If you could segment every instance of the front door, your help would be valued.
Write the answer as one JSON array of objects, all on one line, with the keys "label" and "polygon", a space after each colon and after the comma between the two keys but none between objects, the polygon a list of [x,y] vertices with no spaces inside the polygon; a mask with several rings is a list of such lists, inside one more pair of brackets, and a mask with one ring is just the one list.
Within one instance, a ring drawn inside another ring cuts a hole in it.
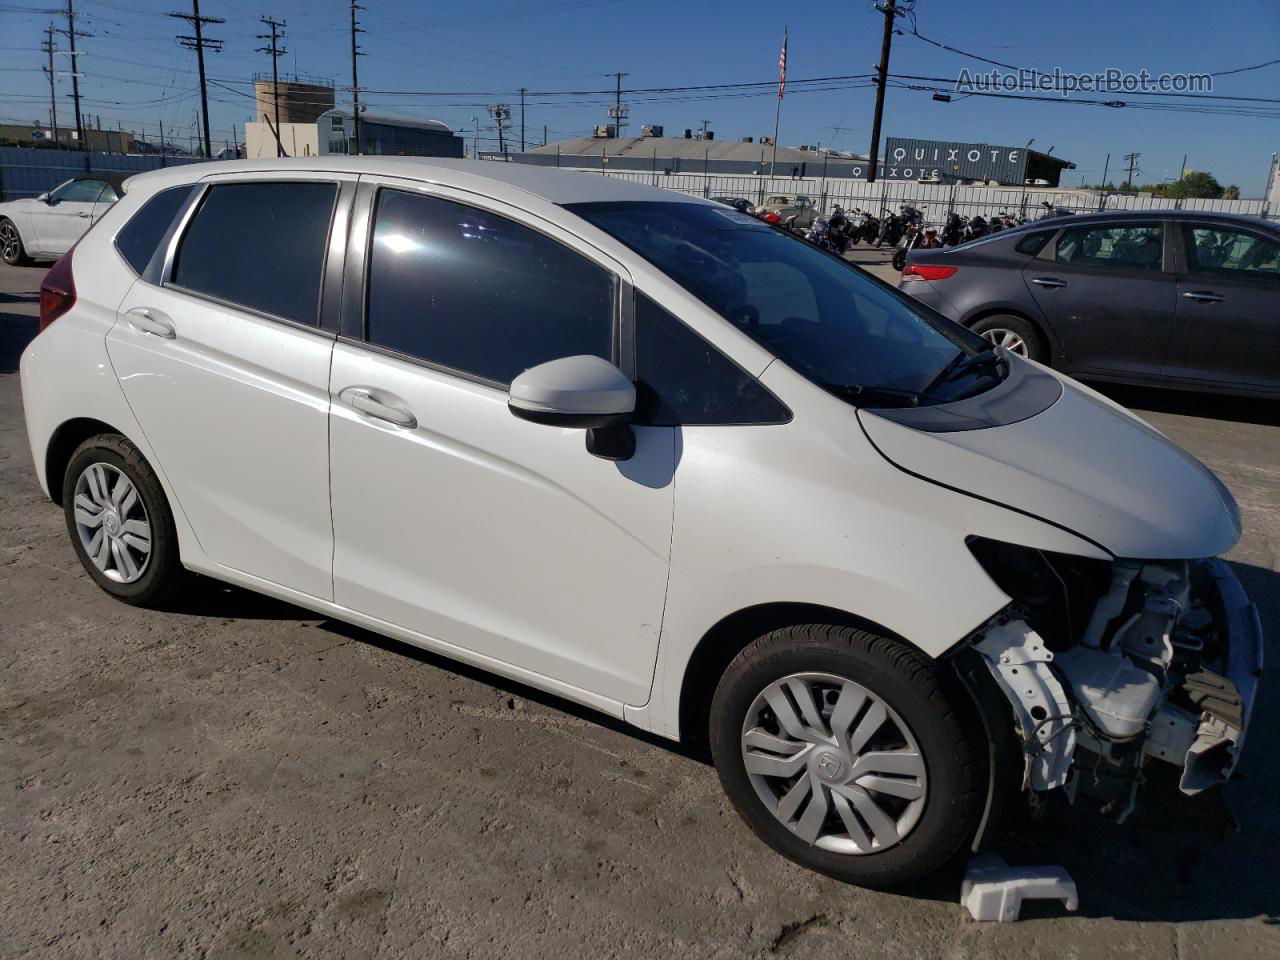
[{"label": "front door", "polygon": [[327,238],[338,195],[338,183],[298,173],[286,181],[222,180],[207,187],[180,241],[170,275],[162,287],[139,279],[128,292],[107,340],[109,357],[136,417],[204,553],[217,565],[323,599],[330,599],[332,538],[328,476],[328,381],[334,338],[319,327],[318,317]]},{"label": "front door", "polygon": [[1280,391],[1280,243],[1274,235],[1258,230],[1204,223],[1181,226],[1185,269],[1179,272],[1177,308],[1178,333],[1167,371],[1169,375],[1210,384]]},{"label": "front door", "polygon": [[1059,340],[1068,371],[1084,375],[1094,373],[1157,378],[1162,372],[1174,323],[1176,293],[1172,271],[1165,271],[1167,231],[1160,221],[1146,223],[1088,224],[1064,229],[1054,244],[1023,268],[1023,280]]},{"label": "front door", "polygon": [[60,257],[87,231],[93,222],[95,210],[100,214],[104,209],[99,203],[104,191],[111,189],[105,182],[96,180],[73,180],[63,184],[50,193],[46,207],[38,212],[37,232],[41,250],[46,254]]},{"label": "front door", "polygon": [[584,430],[539,425],[514,417],[507,409],[506,386],[524,369],[558,357],[587,354],[616,360],[618,266],[559,229],[497,205],[483,209],[442,188],[430,194],[388,182],[377,189],[366,275],[366,308],[349,341],[337,343],[333,358],[331,434],[335,600],[345,606],[508,668],[619,703],[638,705],[648,701],[666,590],[673,507],[674,429],[637,427],[637,452],[630,461],[614,463],[587,453]]}]

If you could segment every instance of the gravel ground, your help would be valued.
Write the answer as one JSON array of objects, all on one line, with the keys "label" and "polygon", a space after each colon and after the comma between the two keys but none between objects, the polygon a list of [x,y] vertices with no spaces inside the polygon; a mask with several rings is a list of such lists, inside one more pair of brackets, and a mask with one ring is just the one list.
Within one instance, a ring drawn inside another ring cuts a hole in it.
[{"label": "gravel ground", "polygon": [[[146,612],[112,601],[81,574],[59,513],[34,484],[15,371],[19,351],[34,332],[35,294],[41,270],[0,268],[0,812],[0,956],[70,957],[756,957],[789,956],[1078,958],[1280,957],[1280,809],[1275,802],[1280,753],[1270,734],[1280,720],[1275,691],[1266,689],[1232,801],[1242,828],[1221,844],[1204,835],[1199,811],[1123,830],[1059,810],[1000,839],[1011,863],[1064,863],[1080,885],[1080,914],[1038,904],[1015,925],[973,925],[958,905],[955,876],[900,895],[853,889],[790,865],[753,839],[722,797],[713,770],[701,760],[584,709],[289,606],[208,582],[179,612]],[[1248,532],[1231,556],[1273,639],[1280,629],[1280,406],[1145,391],[1112,390],[1217,470],[1239,499]]]}]

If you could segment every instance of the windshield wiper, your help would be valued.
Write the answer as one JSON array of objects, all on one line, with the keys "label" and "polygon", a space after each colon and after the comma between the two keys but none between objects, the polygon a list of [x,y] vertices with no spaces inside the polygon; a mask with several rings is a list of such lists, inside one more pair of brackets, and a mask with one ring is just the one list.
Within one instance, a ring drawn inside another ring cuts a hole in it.
[{"label": "windshield wiper", "polygon": [[870,385],[822,383],[821,387],[841,398],[857,403],[862,402],[868,405],[886,402],[898,406],[914,407],[919,406],[921,401],[935,399],[925,393],[904,389]]},{"label": "windshield wiper", "polygon": [[960,374],[986,367],[995,366],[998,380],[1000,366],[1006,363],[993,346],[983,350],[976,354],[968,354],[963,351],[958,352],[929,383],[923,392],[928,393],[945,383],[956,378]]}]

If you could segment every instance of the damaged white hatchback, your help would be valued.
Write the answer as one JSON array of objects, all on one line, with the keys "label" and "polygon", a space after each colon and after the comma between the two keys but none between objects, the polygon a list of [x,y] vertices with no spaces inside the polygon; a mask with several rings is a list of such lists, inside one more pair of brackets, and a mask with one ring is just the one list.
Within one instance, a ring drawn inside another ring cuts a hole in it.
[{"label": "damaged white hatchback", "polygon": [[1033,799],[1053,791],[1117,821],[1128,817],[1161,767],[1190,795],[1228,779],[1239,757],[1262,662],[1258,617],[1220,556],[1240,537],[1237,506],[1217,478],[1148,425],[1079,384],[992,345],[839,259],[731,209],[637,184],[519,165],[346,156],[188,166],[141,176],[44,281],[40,334],[21,358],[24,407],[39,481],[64,510],[71,544],[99,586],[128,603],[170,604],[193,570],[431,649],[590,706],[672,739],[707,743],[730,800],[766,844],[807,867],[862,885],[898,884],[937,870],[982,842],[1010,777]]}]

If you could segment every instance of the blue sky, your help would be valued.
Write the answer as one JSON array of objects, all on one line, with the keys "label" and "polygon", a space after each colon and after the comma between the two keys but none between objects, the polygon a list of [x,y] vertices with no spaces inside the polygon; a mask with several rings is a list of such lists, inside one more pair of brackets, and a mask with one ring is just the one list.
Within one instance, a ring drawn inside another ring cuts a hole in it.
[{"label": "blue sky", "polygon": [[[487,138],[484,103],[519,100],[513,91],[589,91],[578,96],[528,96],[527,139],[540,143],[544,123],[552,140],[585,133],[606,119],[607,98],[588,93],[612,86],[607,72],[626,71],[625,86],[647,87],[775,80],[783,25],[790,30],[789,79],[869,73],[878,56],[881,20],[868,1],[801,5],[798,10],[776,2],[670,2],[666,0],[478,0],[466,5],[364,0],[360,82],[372,91],[415,91],[411,96],[371,92],[365,97],[373,111],[436,118],[468,132],[476,115]],[[1219,72],[1280,57],[1280,1],[1248,0],[1210,6],[1199,0],[1124,5],[1096,0],[916,0],[918,33],[984,57],[1018,65],[1083,73],[1115,68],[1164,72]],[[1020,145],[1029,139],[1078,165],[1065,182],[1100,181],[1107,152],[1113,180],[1124,153],[1140,151],[1138,184],[1176,177],[1184,152],[1189,166],[1240,186],[1243,196],[1261,196],[1271,153],[1280,149],[1280,105],[1265,107],[1270,116],[1224,115],[971,97],[938,104],[928,92],[889,89],[884,134]],[[187,26],[164,15],[188,0],[76,0],[81,29],[96,35],[80,42],[84,113],[154,136],[162,119],[168,132],[191,135],[198,112],[195,58],[172,39]],[[256,52],[263,14],[287,20],[285,69],[350,82],[348,5],[340,0],[203,0],[202,13],[229,21],[207,32],[226,41],[224,52],[207,58],[215,142],[231,139],[233,125],[252,119],[251,73],[269,68],[269,58]],[[48,90],[39,45],[50,16],[36,11],[63,0],[0,1],[0,118],[47,123]],[[772,133],[775,99],[770,89],[756,95],[684,94],[631,96],[631,123],[658,123],[678,133],[707,119],[720,140]],[[808,93],[793,85],[783,104],[780,142],[832,144],[839,149],[868,150],[873,90],[852,84]],[[943,78],[990,67],[907,36],[895,37],[891,71]],[[1280,63],[1215,80],[1216,94],[1280,98]],[[71,118],[70,98],[60,95],[60,121]]]}]

